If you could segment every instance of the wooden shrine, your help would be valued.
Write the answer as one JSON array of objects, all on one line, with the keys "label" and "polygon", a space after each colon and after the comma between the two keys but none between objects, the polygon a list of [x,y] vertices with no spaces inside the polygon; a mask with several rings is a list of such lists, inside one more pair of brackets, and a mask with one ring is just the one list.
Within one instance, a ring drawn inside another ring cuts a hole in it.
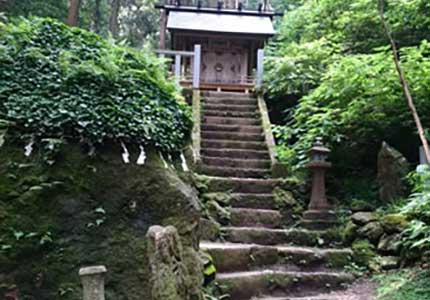
[{"label": "wooden shrine", "polygon": [[[275,34],[272,23],[273,16],[279,15],[272,11],[267,3],[261,3],[254,10],[247,9],[242,2],[229,0],[216,2],[210,1],[206,2],[200,1],[195,2],[174,0],[155,6],[161,10],[159,54],[175,57],[174,72],[183,85],[192,84],[194,88],[213,89],[236,90],[249,89],[261,82],[263,53],[261,49],[269,38]],[[170,45],[167,50],[166,44]]]}]

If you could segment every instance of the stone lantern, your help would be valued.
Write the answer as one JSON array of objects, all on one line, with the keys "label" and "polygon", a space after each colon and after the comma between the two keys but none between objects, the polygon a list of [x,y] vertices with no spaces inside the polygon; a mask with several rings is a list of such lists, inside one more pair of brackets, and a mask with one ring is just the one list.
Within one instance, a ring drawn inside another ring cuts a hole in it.
[{"label": "stone lantern", "polygon": [[336,223],[336,218],[326,197],[325,178],[325,173],[333,165],[327,161],[328,155],[331,151],[323,145],[322,138],[318,137],[313,146],[309,151],[310,161],[307,166],[312,174],[312,189],[310,202],[308,206],[308,210],[304,213],[302,221],[303,226],[309,229],[325,229],[332,226]]}]

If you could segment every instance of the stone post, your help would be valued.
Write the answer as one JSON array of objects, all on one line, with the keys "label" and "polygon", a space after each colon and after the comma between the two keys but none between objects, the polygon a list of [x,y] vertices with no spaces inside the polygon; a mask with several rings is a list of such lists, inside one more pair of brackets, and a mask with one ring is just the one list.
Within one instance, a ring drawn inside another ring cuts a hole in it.
[{"label": "stone post", "polygon": [[83,300],[105,300],[104,285],[104,276],[107,271],[105,266],[90,266],[92,267],[87,267],[79,269],[79,276],[81,277],[81,281],[83,288]]}]

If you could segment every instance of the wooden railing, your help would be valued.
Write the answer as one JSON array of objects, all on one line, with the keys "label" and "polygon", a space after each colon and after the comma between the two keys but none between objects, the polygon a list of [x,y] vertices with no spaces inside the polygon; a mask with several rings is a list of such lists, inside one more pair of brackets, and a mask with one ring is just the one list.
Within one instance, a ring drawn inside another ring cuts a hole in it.
[{"label": "wooden railing", "polygon": [[[174,68],[173,73],[175,77],[179,82],[182,80],[191,80],[193,89],[198,89],[200,86],[200,76],[201,54],[201,45],[194,45],[194,51],[185,51],[163,50],[156,50],[156,53],[161,57],[173,57],[174,61]],[[190,64],[183,64],[183,61],[187,58],[191,59]],[[191,70],[187,70],[187,66],[191,66]]]},{"label": "wooden railing", "polygon": [[[262,49],[258,49],[257,54],[257,67],[255,71],[255,75],[248,75],[240,76],[236,79],[232,79],[228,81],[218,80],[209,80],[207,79],[201,80],[201,45],[194,45],[194,51],[157,50],[156,53],[161,57],[168,57],[174,59],[171,68],[171,73],[180,84],[187,86],[191,85],[195,89],[199,89],[202,82],[206,85],[234,85],[238,86],[243,85],[251,88],[254,87],[258,89],[262,86],[264,68],[263,70],[264,50]],[[188,59],[191,61],[186,61]]]}]

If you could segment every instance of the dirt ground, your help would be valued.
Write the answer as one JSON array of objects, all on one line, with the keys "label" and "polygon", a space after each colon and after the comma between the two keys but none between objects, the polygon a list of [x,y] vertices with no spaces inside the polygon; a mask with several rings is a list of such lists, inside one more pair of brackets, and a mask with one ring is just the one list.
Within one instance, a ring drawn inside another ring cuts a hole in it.
[{"label": "dirt ground", "polygon": [[[309,298],[309,300],[368,300],[376,300],[376,283],[366,280],[362,280],[352,285],[347,289],[343,291],[339,291],[328,294],[320,295],[313,298]],[[303,300],[308,300],[307,298]]]}]

